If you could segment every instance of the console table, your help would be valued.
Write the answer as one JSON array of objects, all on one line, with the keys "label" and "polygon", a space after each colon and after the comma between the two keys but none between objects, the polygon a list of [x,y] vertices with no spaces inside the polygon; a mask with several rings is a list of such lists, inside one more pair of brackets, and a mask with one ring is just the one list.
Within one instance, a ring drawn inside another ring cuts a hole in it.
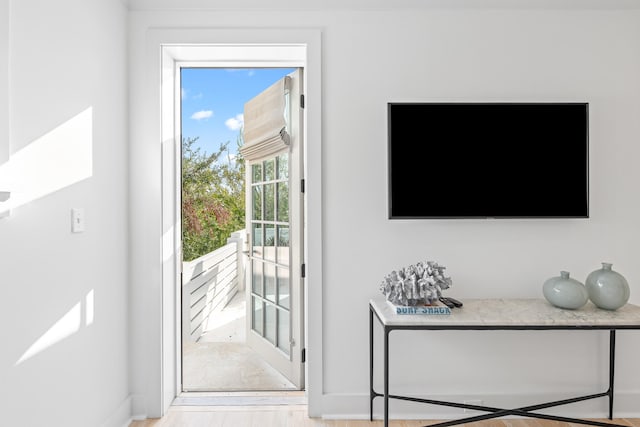
[{"label": "console table", "polygon": [[[600,310],[589,302],[586,306],[578,310],[565,310],[554,307],[543,299],[475,299],[464,300],[464,307],[457,309],[453,309],[451,315],[398,315],[390,304],[383,298],[369,300],[370,405],[370,420],[373,421],[373,403],[376,397],[384,397],[384,426],[388,427],[389,417],[389,399],[393,399],[482,411],[488,413],[434,424],[428,427],[444,427],[512,415],[607,427],[615,424],[538,413],[534,411],[602,397],[608,397],[609,405],[608,418],[613,419],[615,351],[616,330],[629,329],[640,329],[640,307],[629,303],[615,311]],[[508,409],[419,398],[390,394],[389,387],[389,337],[392,330],[609,330],[609,388],[603,392],[512,409]],[[383,393],[376,392],[373,385],[374,375],[374,318],[378,320],[384,332],[383,375]]]}]

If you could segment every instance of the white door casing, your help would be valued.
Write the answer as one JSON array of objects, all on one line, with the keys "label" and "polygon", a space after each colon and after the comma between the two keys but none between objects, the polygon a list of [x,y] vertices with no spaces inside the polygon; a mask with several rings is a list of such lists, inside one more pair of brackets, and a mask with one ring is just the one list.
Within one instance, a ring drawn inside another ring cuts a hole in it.
[{"label": "white door casing", "polygon": [[162,417],[181,390],[180,331],[176,326],[179,321],[180,299],[179,274],[176,274],[179,250],[179,222],[175,216],[180,185],[176,169],[179,140],[176,136],[175,106],[179,97],[174,87],[178,66],[259,67],[305,67],[305,153],[306,193],[305,250],[307,269],[305,304],[311,299],[315,303],[305,311],[305,339],[308,352],[314,357],[307,357],[305,381],[310,416],[320,416],[326,399],[323,390],[322,311],[322,155],[321,95],[322,31],[318,29],[170,28],[136,21],[133,26],[146,30],[133,32],[131,47],[131,122],[130,173],[141,178],[132,181],[130,190],[131,260],[131,306],[136,308],[130,312],[134,338],[131,349],[132,371],[131,411],[138,416]]}]

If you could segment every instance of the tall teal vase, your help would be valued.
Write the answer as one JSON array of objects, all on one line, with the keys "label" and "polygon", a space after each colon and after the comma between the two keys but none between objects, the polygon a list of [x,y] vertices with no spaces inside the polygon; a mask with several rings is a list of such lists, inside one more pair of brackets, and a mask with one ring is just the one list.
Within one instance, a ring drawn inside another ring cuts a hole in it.
[{"label": "tall teal vase", "polygon": [[590,299],[597,307],[608,310],[615,310],[623,306],[628,302],[630,295],[630,289],[627,280],[619,273],[612,269],[612,263],[602,263],[602,268],[594,271],[588,275],[585,283]]}]

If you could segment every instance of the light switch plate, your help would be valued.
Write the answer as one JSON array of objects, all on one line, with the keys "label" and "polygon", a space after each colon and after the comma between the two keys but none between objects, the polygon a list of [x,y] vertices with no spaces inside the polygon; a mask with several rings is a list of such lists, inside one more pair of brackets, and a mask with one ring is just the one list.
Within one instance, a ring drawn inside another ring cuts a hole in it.
[{"label": "light switch plate", "polygon": [[72,233],[80,233],[85,231],[85,213],[83,208],[72,208],[71,212],[72,226]]}]

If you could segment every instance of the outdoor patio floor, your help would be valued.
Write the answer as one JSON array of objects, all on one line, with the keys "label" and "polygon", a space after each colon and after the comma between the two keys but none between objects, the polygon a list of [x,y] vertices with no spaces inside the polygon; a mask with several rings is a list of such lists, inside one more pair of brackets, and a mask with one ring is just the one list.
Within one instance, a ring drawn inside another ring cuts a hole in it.
[{"label": "outdoor patio floor", "polygon": [[275,391],[296,390],[295,386],[271,366],[246,344],[246,306],[244,292],[238,292],[225,308],[219,313],[198,342],[183,342],[183,390],[197,392],[216,391]]}]

